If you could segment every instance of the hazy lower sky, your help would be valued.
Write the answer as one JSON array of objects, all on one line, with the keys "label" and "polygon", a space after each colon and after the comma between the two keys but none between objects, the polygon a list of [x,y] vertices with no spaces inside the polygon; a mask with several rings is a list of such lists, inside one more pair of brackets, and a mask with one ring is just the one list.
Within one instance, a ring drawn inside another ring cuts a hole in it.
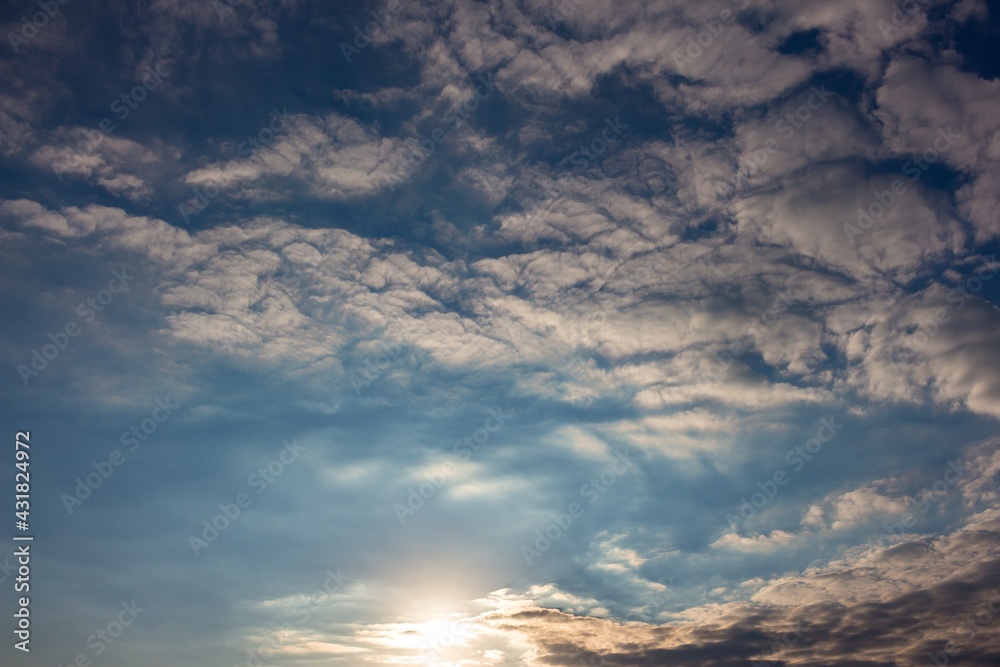
[{"label": "hazy lower sky", "polygon": [[[624,666],[724,667],[753,664],[869,667],[994,666],[1000,663],[1000,80],[1000,6],[980,0],[436,1],[343,2],[13,0],[0,11],[0,254],[4,262],[0,474],[8,522],[0,548],[1,663],[17,667]],[[31,431],[31,653],[15,649],[15,437]]]}]

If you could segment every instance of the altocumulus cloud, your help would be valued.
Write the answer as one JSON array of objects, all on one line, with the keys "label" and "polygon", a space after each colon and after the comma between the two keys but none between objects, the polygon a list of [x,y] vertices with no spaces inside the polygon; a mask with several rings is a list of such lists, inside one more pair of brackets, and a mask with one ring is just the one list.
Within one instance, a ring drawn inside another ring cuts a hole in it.
[{"label": "altocumulus cloud", "polygon": [[[126,600],[141,600],[143,615],[101,652],[102,665],[290,664],[637,665],[995,665],[1000,657],[998,505],[1000,387],[998,82],[994,9],[981,0],[805,3],[568,0],[320,3],[162,2],[138,9],[110,1],[27,4],[0,13],[9,48],[0,58],[0,243],[10,315],[0,327],[4,423],[32,433],[32,523],[40,539],[31,584],[32,662],[67,665]],[[282,442],[296,443],[295,463],[278,458]]]}]

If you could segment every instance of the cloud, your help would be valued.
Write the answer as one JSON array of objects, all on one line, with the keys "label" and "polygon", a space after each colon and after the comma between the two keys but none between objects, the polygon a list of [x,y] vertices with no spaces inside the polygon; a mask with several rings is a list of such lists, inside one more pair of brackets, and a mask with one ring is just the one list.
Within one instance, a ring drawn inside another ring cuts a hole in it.
[{"label": "cloud", "polygon": [[419,150],[415,143],[380,137],[375,130],[363,126],[353,119],[334,114],[319,119],[282,112],[272,115],[272,123],[258,133],[269,132],[261,149],[247,142],[241,143],[237,152],[252,156],[198,169],[186,175],[185,180],[189,185],[224,189],[243,188],[241,194],[256,199],[280,196],[275,190],[281,181],[301,182],[312,196],[331,199],[345,199],[372,193],[395,184],[407,177],[414,170],[407,158],[408,153]]},{"label": "cloud", "polygon": [[[117,3],[85,16],[70,3],[23,50],[0,57],[8,92],[0,95],[0,250],[13,278],[0,286],[13,314],[0,329],[9,383],[3,408],[52,445],[37,493],[57,498],[92,476],[167,394],[184,406],[72,515],[45,517],[57,554],[31,608],[62,640],[38,646],[39,658],[63,663],[121,599],[143,596],[157,627],[140,625],[104,656],[108,665],[284,662],[290,664],[633,665],[837,664],[856,665],[996,664],[995,603],[998,528],[996,419],[1000,414],[996,291],[997,95],[989,6],[977,0],[902,2],[589,1],[340,3],[158,1],[138,9]],[[186,542],[266,468],[289,437],[308,448],[195,562]],[[147,66],[161,68],[165,83],[111,133],[96,130],[113,99],[136,89]],[[455,448],[485,428],[490,409],[515,415],[478,450]],[[326,572],[341,566],[354,583],[339,593],[317,592]],[[102,304],[110,270],[137,274],[125,292]],[[844,434],[812,453],[820,418],[843,424]],[[544,538],[552,544],[530,564],[519,547]],[[608,485],[613,456],[635,463]],[[420,505],[401,522],[401,504]]]},{"label": "cloud", "polygon": [[[963,653],[984,666],[992,654],[991,627],[1000,598],[1000,582],[995,571],[1000,548],[995,517],[931,540],[903,541],[888,547],[859,551],[841,561],[759,583],[751,601],[698,606],[685,610],[681,620],[666,624],[626,623],[558,610],[566,604],[523,608],[482,615],[478,621],[523,636],[535,647],[535,659],[550,664],[577,664],[596,659],[611,665],[660,664],[704,664],[733,665],[751,660],[781,660],[788,664],[813,664],[820,662],[914,666],[926,663],[928,653],[942,656]],[[767,538],[725,538],[717,546],[744,549],[781,549],[793,536],[777,530]],[[536,590],[527,599],[554,598]],[[978,451],[995,455],[995,447]],[[839,503],[852,502],[849,493]]]},{"label": "cloud", "polygon": [[30,159],[35,165],[52,170],[61,179],[65,176],[79,178],[93,183],[102,187],[112,194],[133,201],[144,199],[148,200],[153,193],[153,184],[146,179],[161,177],[166,170],[166,164],[180,155],[179,151],[172,147],[158,143],[150,148],[128,139],[106,135],[98,131],[84,128],[76,128],[58,133],[55,138],[56,143],[45,144],[35,150]]}]

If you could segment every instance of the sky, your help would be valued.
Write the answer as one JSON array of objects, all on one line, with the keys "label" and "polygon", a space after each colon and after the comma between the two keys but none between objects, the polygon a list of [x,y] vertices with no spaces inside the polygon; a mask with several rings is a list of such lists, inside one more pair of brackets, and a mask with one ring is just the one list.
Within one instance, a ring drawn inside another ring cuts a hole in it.
[{"label": "sky", "polygon": [[[6,525],[0,556],[1,663],[17,667],[622,666],[836,665],[850,667],[996,666],[1000,661],[1000,53],[1000,5],[979,0],[702,0],[458,0],[319,3],[306,0],[13,0],[0,7],[0,296],[0,415],[5,507],[15,504],[19,431],[30,433],[30,526]],[[18,589],[18,536],[31,535],[29,590]],[[30,644],[16,634],[20,608],[30,609]]]}]

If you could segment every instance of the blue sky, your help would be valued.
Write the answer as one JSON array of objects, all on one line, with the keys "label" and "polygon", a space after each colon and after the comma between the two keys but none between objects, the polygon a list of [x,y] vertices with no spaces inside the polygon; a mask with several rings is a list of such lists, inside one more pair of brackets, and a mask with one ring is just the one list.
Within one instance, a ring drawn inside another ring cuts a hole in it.
[{"label": "blue sky", "polygon": [[[0,653],[10,665],[520,665],[858,665],[998,664],[1000,435],[999,98],[996,7],[984,2],[596,2],[255,2],[21,2],[4,5],[0,100],[0,253],[5,265],[0,416],[7,432],[32,431],[32,652],[16,651],[9,630]],[[13,548],[0,550],[3,614],[14,614]],[[13,449],[0,460],[6,480],[15,473]]]}]

